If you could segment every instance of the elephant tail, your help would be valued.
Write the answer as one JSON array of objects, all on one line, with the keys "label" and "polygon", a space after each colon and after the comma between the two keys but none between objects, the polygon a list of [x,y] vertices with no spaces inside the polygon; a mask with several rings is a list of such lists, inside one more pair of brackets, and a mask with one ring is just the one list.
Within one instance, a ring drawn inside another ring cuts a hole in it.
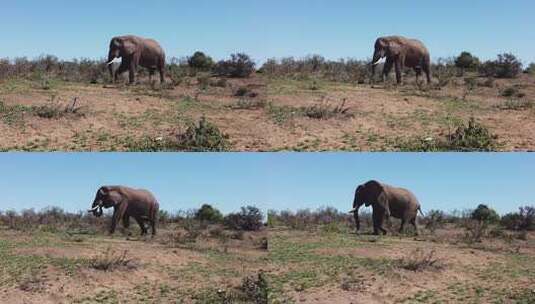
[{"label": "elephant tail", "polygon": [[422,210],[421,207],[418,207],[418,210],[422,216],[423,217],[425,217],[425,215]]}]

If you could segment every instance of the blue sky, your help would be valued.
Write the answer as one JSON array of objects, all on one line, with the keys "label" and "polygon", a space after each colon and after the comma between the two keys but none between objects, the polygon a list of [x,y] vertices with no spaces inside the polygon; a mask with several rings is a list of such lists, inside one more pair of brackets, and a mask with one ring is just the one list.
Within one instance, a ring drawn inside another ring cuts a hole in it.
[{"label": "blue sky", "polygon": [[535,2],[531,0],[470,0],[431,1],[427,0],[402,1],[396,0],[373,1],[369,0],[272,0],[268,1],[252,0],[198,0],[194,1],[176,0],[83,1],[61,0],[19,0],[2,3],[0,57],[35,56],[49,52],[65,59],[84,57],[97,58],[106,56],[109,39],[116,35],[129,33],[157,38],[170,56],[180,57],[189,55],[200,49],[220,60],[233,52],[244,51],[260,62],[270,57],[299,56],[320,54],[333,59],[344,57],[366,58],[371,56],[373,42],[378,36],[396,34],[419,38],[427,44],[434,58],[452,56],[466,49],[483,59],[495,58],[498,53],[513,52],[526,63],[535,61],[535,17]]},{"label": "blue sky", "polygon": [[379,153],[375,154],[357,153],[274,154],[270,153],[240,154],[109,154],[105,153],[83,154],[32,154],[2,153],[0,157],[2,176],[0,180],[0,210],[32,208],[39,209],[49,206],[58,206],[71,211],[83,210],[90,205],[98,188],[102,185],[119,184],[149,189],[156,195],[163,209],[174,211],[197,208],[203,203],[210,203],[226,212],[234,211],[247,204],[253,204],[263,209],[288,210],[334,206],[341,210],[350,210],[355,186],[370,179],[377,179],[387,183],[411,189],[421,201],[424,212],[433,209],[447,210],[474,208],[480,203],[489,204],[501,213],[517,210],[519,206],[535,204],[535,154],[427,154]]}]

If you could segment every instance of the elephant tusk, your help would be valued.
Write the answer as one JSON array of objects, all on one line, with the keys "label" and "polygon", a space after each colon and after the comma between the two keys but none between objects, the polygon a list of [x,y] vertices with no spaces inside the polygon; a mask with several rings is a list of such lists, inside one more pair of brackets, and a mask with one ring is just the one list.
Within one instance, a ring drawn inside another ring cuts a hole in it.
[{"label": "elephant tusk", "polygon": [[358,210],[355,208],[351,210],[347,213],[354,213]]},{"label": "elephant tusk", "polygon": [[100,207],[98,206],[97,206],[93,208],[88,210],[88,213],[90,213],[95,211]]}]

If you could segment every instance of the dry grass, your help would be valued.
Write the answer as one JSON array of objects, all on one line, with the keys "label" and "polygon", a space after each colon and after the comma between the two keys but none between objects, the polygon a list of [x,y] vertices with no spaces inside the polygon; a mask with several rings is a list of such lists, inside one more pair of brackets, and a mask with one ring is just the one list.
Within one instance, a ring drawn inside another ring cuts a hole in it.
[{"label": "dry grass", "polygon": [[426,251],[422,249],[416,249],[410,253],[406,256],[398,260],[397,263],[398,267],[407,270],[418,272],[418,271],[433,270],[442,270],[445,266],[442,260],[435,256],[437,251],[433,250]]},{"label": "dry grass", "polygon": [[118,253],[111,249],[111,247],[105,250],[102,254],[93,257],[89,262],[89,266],[94,269],[104,271],[127,270],[132,270],[138,268],[132,263],[132,259],[128,257],[128,252],[129,251],[125,250],[120,253]]}]

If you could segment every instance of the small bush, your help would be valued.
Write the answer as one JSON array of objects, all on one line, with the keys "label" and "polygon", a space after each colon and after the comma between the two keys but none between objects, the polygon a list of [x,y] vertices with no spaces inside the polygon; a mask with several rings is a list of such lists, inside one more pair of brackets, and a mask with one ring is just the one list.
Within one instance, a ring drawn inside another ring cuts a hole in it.
[{"label": "small bush", "polygon": [[496,211],[483,204],[480,204],[471,214],[471,219],[476,220],[482,222],[492,223],[496,223],[499,222],[500,218]]},{"label": "small bush", "polygon": [[535,63],[531,63],[526,70],[526,73],[531,75],[535,75]]},{"label": "small bush", "polygon": [[512,99],[506,101],[501,105],[499,105],[499,108],[505,110],[522,110],[534,108],[535,104],[533,101],[529,100],[522,100]]},{"label": "small bush", "polygon": [[525,97],[525,93],[521,92],[519,88],[515,86],[512,86],[505,89],[501,92],[501,95],[505,97],[515,97],[520,98]]},{"label": "small bush", "polygon": [[531,206],[524,206],[526,207],[521,207],[517,213],[509,213],[503,216],[500,223],[503,226],[507,229],[517,231],[531,231],[535,230],[535,207]]},{"label": "small bush", "polygon": [[464,224],[466,230],[464,236],[463,234],[462,239],[466,244],[480,243],[484,237],[488,234],[488,223],[483,221],[473,220],[467,220]]},{"label": "small bush", "polygon": [[445,266],[441,260],[436,257],[436,252],[433,250],[427,252],[421,249],[417,249],[405,257],[397,260],[398,267],[408,270],[416,272],[427,270],[442,270]]},{"label": "small bush", "polygon": [[117,253],[108,248],[104,253],[95,257],[91,259],[89,263],[90,267],[98,270],[107,271],[113,271],[119,269],[133,269],[137,267],[132,264],[132,260],[127,257],[127,250],[123,251],[121,254],[117,254]]},{"label": "small bush", "polygon": [[490,133],[490,131],[484,126],[477,122],[474,118],[470,118],[467,125],[462,124],[458,126],[454,133],[448,135],[445,144],[450,150],[461,151],[491,151],[495,149],[496,145],[496,136]]},{"label": "small bush", "polygon": [[240,289],[246,296],[247,300],[251,303],[262,304],[268,304],[268,292],[269,288],[267,280],[265,274],[262,272],[260,272],[257,277],[251,276],[246,277],[242,282]]},{"label": "small bush", "polygon": [[461,74],[463,74],[465,70],[474,69],[475,67],[476,69],[479,64],[479,59],[468,52],[462,52],[455,60],[455,66],[460,69],[461,69]]},{"label": "small bush", "polygon": [[332,107],[328,102],[324,101],[321,103],[308,107],[302,108],[302,112],[306,117],[314,119],[329,119],[335,117],[352,117],[352,113],[349,113],[350,108],[345,106],[346,100],[345,98],[340,105]]},{"label": "small bush", "polygon": [[253,91],[247,87],[241,87],[237,89],[234,95],[234,96],[239,97],[245,97],[254,98],[258,96],[258,93]]},{"label": "small bush", "polygon": [[192,124],[188,127],[185,133],[179,134],[176,137],[176,143],[178,147],[183,147],[184,150],[195,151],[207,151],[218,152],[227,150],[229,145],[228,136],[222,133],[217,126],[209,122],[203,117],[202,117],[198,124],[199,125]]},{"label": "small bush", "polygon": [[480,69],[480,73],[486,77],[507,78],[516,78],[522,71],[522,63],[514,55],[509,53],[499,54],[497,60],[493,61],[488,61],[481,65]]},{"label": "small bush", "polygon": [[232,54],[230,60],[225,60],[218,62],[214,69],[216,74],[220,76],[224,76],[236,78],[246,78],[250,76],[255,72],[255,65],[256,65],[248,55],[241,53],[236,54]]},{"label": "small bush", "polygon": [[267,106],[267,102],[265,100],[261,99],[241,99],[236,102],[236,104],[232,106],[233,109],[244,110],[251,110],[262,109],[266,107]]},{"label": "small bush", "polygon": [[223,216],[219,210],[207,204],[205,204],[201,206],[201,207],[195,214],[195,219],[198,220],[202,222],[215,223],[219,223],[223,221]]},{"label": "small bush", "polygon": [[197,51],[190,57],[187,60],[189,67],[202,71],[207,71],[211,70],[214,65],[214,63],[213,59],[202,52],[198,51]]},{"label": "small bush", "polygon": [[442,227],[445,224],[446,220],[446,216],[444,212],[439,210],[430,210],[425,218],[425,227],[431,231],[432,232],[433,232],[438,228]]},{"label": "small bush", "polygon": [[249,206],[245,207],[242,207],[240,213],[232,213],[224,217],[224,221],[225,225],[231,229],[237,230],[252,231],[256,231],[261,229],[263,225],[262,221],[263,217],[262,212],[257,208],[253,206]]}]

